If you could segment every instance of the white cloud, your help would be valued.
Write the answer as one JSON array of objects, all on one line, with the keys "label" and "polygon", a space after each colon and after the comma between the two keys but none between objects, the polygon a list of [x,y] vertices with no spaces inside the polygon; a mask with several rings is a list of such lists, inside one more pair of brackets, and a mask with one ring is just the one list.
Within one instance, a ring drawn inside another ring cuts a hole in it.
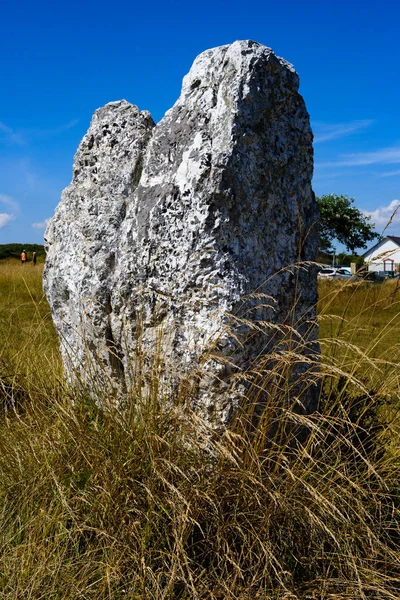
[{"label": "white cloud", "polygon": [[36,229],[46,229],[48,223],[50,219],[51,218],[48,218],[41,222],[36,222],[32,223],[32,227]]},{"label": "white cloud", "polygon": [[347,123],[332,124],[320,122],[313,122],[312,126],[314,133],[314,143],[319,143],[344,137],[351,135],[356,132],[366,128],[372,124],[373,120],[358,120],[353,122]]},{"label": "white cloud", "polygon": [[19,213],[19,204],[10,196],[4,194],[0,194],[0,204],[2,204],[6,206],[11,209],[14,213]]},{"label": "white cloud", "polygon": [[396,147],[383,148],[373,152],[345,154],[340,156],[339,160],[330,162],[320,163],[317,165],[320,167],[341,167],[364,166],[376,164],[396,164],[400,163],[400,147],[396,146]]},{"label": "white cloud", "polygon": [[386,172],[379,175],[379,177],[389,177],[396,176],[400,175],[400,170],[393,170],[395,171]]},{"label": "white cloud", "polygon": [[0,213],[0,229],[4,227],[11,221],[15,219],[15,216],[12,214],[4,213]]},{"label": "white cloud", "polygon": [[400,200],[395,199],[387,206],[382,206],[373,211],[363,211],[367,216],[371,217],[372,222],[374,223],[377,228],[382,227],[386,228],[390,225],[400,225]]},{"label": "white cloud", "polygon": [[0,213],[0,229],[6,226],[8,223],[16,218],[16,214],[19,214],[19,206],[17,202],[10,196],[4,194],[0,194],[0,204],[5,206],[13,212],[6,212]]}]

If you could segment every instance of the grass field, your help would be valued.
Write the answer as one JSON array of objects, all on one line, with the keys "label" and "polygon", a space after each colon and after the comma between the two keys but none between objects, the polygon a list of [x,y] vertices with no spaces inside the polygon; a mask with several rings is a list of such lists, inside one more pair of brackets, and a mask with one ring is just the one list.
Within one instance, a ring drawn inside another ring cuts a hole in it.
[{"label": "grass field", "polygon": [[[375,384],[390,386],[394,392],[399,393],[400,375],[397,368],[400,363],[400,281],[389,281],[382,284],[351,284],[324,280],[319,282],[319,303],[318,308],[321,346],[323,360],[328,364],[334,364],[345,371],[366,379],[373,388]],[[55,372],[60,376],[62,371],[58,351],[58,341],[52,324],[50,310],[42,289],[43,264],[23,266],[16,260],[2,260],[0,265],[0,355],[3,363],[12,365],[12,373],[32,374]]]},{"label": "grass field", "polygon": [[360,347],[372,357],[398,361],[400,357],[400,346],[397,342],[400,332],[400,280],[387,281],[382,284],[368,283],[364,282],[356,283],[346,283],[327,280],[321,280],[319,284],[319,315],[328,315],[328,319],[321,319],[320,323],[321,337],[328,337],[345,338],[349,343],[353,343]]},{"label": "grass field", "polygon": [[31,263],[22,266],[19,261],[10,259],[0,261],[0,375],[8,382],[17,382],[26,386],[39,387],[43,384],[54,385],[54,377],[60,377],[62,372],[58,349],[58,340],[52,324],[50,310],[42,289],[43,262],[35,266]]},{"label": "grass field", "polygon": [[367,283],[345,283],[326,280],[319,282],[319,303],[318,307],[321,344],[323,360],[328,364],[334,365],[363,380],[369,388],[378,389],[391,395],[400,395],[400,375],[399,371],[400,357],[400,283],[396,281],[388,281],[381,284]]},{"label": "grass field", "polygon": [[[258,426],[250,429],[246,411],[221,438],[212,434],[207,425],[165,395],[160,386],[152,386],[147,395],[131,393],[124,411],[86,392],[69,389],[63,381],[56,337],[41,286],[42,266],[21,265],[17,262],[0,261],[0,599],[49,600],[398,600],[400,588],[399,393],[399,288],[393,281],[380,285],[342,285],[327,281],[321,282],[319,307],[322,372],[321,412],[303,418],[282,404],[268,406]],[[306,442],[299,446],[289,434],[300,426],[310,431]],[[282,399],[292,389],[282,384]],[[261,364],[256,383],[262,386],[262,370]]]}]

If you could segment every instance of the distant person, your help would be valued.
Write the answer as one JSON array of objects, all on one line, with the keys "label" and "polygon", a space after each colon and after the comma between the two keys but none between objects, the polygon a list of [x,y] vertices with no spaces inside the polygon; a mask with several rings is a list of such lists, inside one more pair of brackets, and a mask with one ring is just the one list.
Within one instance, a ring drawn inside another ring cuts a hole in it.
[{"label": "distant person", "polygon": [[32,256],[32,261],[34,266],[36,265],[37,259],[37,255],[36,251],[33,251]]},{"label": "distant person", "polygon": [[20,257],[21,259],[21,264],[25,264],[27,261],[27,255],[26,250],[23,250]]}]

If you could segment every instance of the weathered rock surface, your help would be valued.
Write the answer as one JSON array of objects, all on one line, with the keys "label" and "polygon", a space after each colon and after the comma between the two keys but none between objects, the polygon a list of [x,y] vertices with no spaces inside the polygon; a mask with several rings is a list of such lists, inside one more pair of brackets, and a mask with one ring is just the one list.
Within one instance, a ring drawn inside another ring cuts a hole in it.
[{"label": "weathered rock surface", "polygon": [[62,354],[67,370],[81,371],[83,379],[89,375],[93,355],[105,363],[115,364],[114,353],[109,351],[112,342],[110,294],[114,286],[115,266],[121,228],[130,200],[139,180],[142,167],[143,154],[155,124],[148,111],[141,112],[134,106],[125,101],[108,104],[95,112],[89,129],[80,144],[74,159],[72,183],[64,191],[60,202],[46,232],[47,256],[44,283],[52,310],[53,320],[60,338]]},{"label": "weathered rock surface", "polygon": [[[312,269],[289,270],[288,265],[315,259],[317,209],[311,186],[313,164],[312,135],[304,102],[298,91],[298,77],[292,66],[274,55],[271,49],[251,41],[242,41],[202,52],[184,79],[180,98],[155,127],[150,115],[123,101],[111,103],[95,112],[91,125],[75,156],[72,184],[66,189],[46,233],[47,259],[44,284],[61,342],[61,349],[67,369],[85,379],[88,372],[88,357],[95,354],[107,374],[128,385],[132,384],[132,358],[139,334],[146,348],[153,345],[161,326],[164,332],[164,351],[181,373],[194,368],[211,346],[214,354],[221,356],[221,363],[209,359],[207,367],[212,375],[200,379],[197,408],[204,414],[215,412],[218,419],[227,422],[238,398],[223,393],[223,381],[230,370],[271,349],[282,339],[273,325],[288,324],[304,335],[315,317],[316,277]],[[246,327],[229,318],[229,313],[272,324],[269,336],[256,335],[245,344]],[[308,392],[303,397],[305,411],[314,408],[315,394]],[[268,298],[253,297],[244,308],[239,299],[254,292],[268,294]],[[249,304],[265,305],[249,312]]]}]

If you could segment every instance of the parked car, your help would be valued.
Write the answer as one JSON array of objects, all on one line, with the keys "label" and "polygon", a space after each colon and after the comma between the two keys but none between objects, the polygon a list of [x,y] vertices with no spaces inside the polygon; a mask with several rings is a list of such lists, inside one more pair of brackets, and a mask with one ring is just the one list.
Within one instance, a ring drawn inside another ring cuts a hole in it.
[{"label": "parked car", "polygon": [[377,272],[373,271],[368,272],[364,271],[359,271],[356,277],[361,281],[377,283],[381,283],[385,281],[385,277],[379,276],[381,275]]},{"label": "parked car", "polygon": [[336,272],[336,269],[334,268],[329,268],[325,267],[327,268],[321,268],[318,273],[318,277],[321,278],[330,278],[334,276]]},{"label": "parked car", "polygon": [[323,278],[348,279],[352,277],[351,271],[348,267],[343,267],[338,268],[330,267],[320,268],[322,269],[318,273],[318,277]]},{"label": "parked car", "polygon": [[345,267],[341,267],[341,268],[336,269],[336,272],[335,277],[346,278],[351,277],[352,275],[351,271],[349,268]]}]

